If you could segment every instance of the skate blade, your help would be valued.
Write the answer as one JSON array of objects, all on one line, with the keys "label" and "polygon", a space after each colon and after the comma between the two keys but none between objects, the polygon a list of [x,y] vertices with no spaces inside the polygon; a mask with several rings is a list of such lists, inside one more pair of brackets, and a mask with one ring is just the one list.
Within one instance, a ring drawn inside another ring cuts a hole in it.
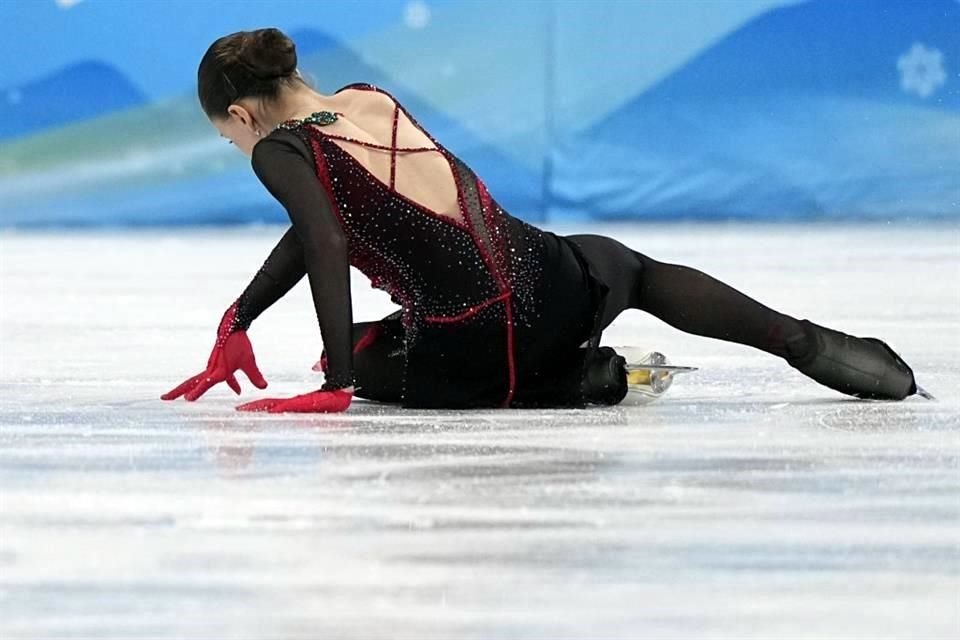
[{"label": "skate blade", "polygon": [[933,401],[937,401],[936,397],[918,385],[916,387],[917,390],[916,393],[925,399]]},{"label": "skate blade", "polygon": [[652,372],[668,372],[672,374],[676,374],[697,371],[699,367],[672,365],[657,365],[635,364],[629,364],[625,365],[628,372],[641,372],[645,371]]}]

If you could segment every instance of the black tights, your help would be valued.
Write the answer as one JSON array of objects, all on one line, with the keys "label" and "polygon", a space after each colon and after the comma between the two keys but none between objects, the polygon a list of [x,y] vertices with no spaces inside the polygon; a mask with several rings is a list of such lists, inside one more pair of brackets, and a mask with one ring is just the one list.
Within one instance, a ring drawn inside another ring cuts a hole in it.
[{"label": "black tights", "polygon": [[605,329],[619,314],[628,309],[638,309],[649,313],[678,329],[691,334],[744,344],[784,358],[796,358],[809,348],[805,334],[798,320],[777,312],[704,273],[685,266],[662,263],[634,251],[613,239],[596,235],[575,235],[567,237],[577,245],[599,275],[610,288],[601,325]]},{"label": "black tights", "polygon": [[[643,310],[686,333],[744,344],[790,360],[803,357],[812,347],[800,323],[794,318],[777,312],[704,273],[684,266],[658,262],[610,238],[596,235],[575,235],[567,237],[578,246],[593,268],[610,288],[601,324],[604,329],[621,313],[629,308]],[[403,370],[403,331],[398,312],[380,321],[354,324],[354,344],[365,339],[366,345],[354,353],[354,367],[358,397],[393,403],[401,402]]]}]

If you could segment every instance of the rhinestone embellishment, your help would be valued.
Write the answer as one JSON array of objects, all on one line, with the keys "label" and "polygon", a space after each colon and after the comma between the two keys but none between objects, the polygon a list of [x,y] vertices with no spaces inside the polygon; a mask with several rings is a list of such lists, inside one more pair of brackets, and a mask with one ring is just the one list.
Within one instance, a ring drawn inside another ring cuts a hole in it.
[{"label": "rhinestone embellishment", "polygon": [[292,119],[279,123],[275,129],[281,129],[293,130],[300,127],[305,124],[312,124],[320,126],[324,126],[332,124],[337,121],[341,113],[337,112],[323,111],[317,111],[302,119]]}]

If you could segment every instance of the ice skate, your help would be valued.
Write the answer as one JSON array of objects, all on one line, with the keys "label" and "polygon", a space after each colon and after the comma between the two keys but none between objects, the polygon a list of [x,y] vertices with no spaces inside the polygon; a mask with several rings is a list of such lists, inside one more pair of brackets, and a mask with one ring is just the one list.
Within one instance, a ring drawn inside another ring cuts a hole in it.
[{"label": "ice skate", "polygon": [[651,403],[663,395],[671,386],[676,375],[697,370],[695,367],[670,365],[666,355],[656,351],[648,352],[644,350],[632,347],[615,347],[616,351],[624,356],[626,362],[625,367],[627,379],[627,393],[622,403],[626,405],[642,405]]},{"label": "ice skate", "polygon": [[882,400],[901,400],[915,394],[930,400],[935,399],[930,393],[917,385],[912,370],[900,356],[885,342],[872,337],[862,338],[840,332],[803,320],[805,339],[799,336],[795,343],[813,345],[804,352],[787,359],[790,365],[821,384],[846,394],[863,399]]}]

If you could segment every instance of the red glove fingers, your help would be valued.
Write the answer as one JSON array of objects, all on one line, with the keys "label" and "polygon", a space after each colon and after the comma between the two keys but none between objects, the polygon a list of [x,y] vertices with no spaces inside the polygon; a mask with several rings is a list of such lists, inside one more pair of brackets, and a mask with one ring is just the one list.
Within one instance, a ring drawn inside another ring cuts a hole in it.
[{"label": "red glove fingers", "polygon": [[263,398],[265,399],[256,400],[236,406],[236,411],[253,412],[269,412],[271,408],[278,405],[285,400],[278,398]]},{"label": "red glove fingers", "polygon": [[206,373],[206,371],[189,378],[185,381],[170,391],[161,396],[161,400],[172,400],[178,398],[189,390],[193,388]]},{"label": "red glove fingers", "polygon": [[266,388],[268,384],[258,367],[251,347],[249,354],[249,358],[239,363],[239,368],[247,377],[253,385],[260,389]]},{"label": "red glove fingers", "polygon": [[234,374],[229,374],[226,379],[226,382],[230,388],[234,391],[236,395],[241,395],[241,388],[237,379]]},{"label": "red glove fingers", "polygon": [[187,401],[195,401],[215,385],[225,381],[235,393],[240,394],[240,386],[234,374],[238,370],[242,370],[256,387],[262,389],[266,387],[267,383],[257,366],[252,346],[244,330],[234,332],[223,338],[219,337],[209,359],[207,368],[202,372],[188,379],[169,392],[160,397],[164,400],[173,400],[183,395]]},{"label": "red glove fingers", "polygon": [[220,382],[225,381],[225,376],[222,371],[215,371],[207,371],[208,375],[204,377],[191,389],[184,394],[185,400],[192,402],[197,400],[211,388]]},{"label": "red glove fingers", "polygon": [[345,411],[352,403],[353,391],[345,389],[331,391],[320,390],[285,399],[271,398],[257,400],[237,406],[237,411],[245,411],[279,413],[289,412],[296,413],[335,413]]}]

